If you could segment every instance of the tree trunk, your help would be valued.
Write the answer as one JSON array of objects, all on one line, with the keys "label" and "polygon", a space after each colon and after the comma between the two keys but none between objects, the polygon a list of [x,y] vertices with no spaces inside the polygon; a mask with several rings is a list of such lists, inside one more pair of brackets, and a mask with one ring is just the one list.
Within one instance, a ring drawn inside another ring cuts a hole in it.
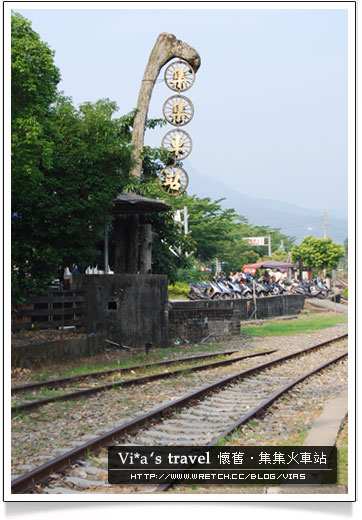
[{"label": "tree trunk", "polygon": [[174,35],[166,33],[161,33],[158,37],[156,42],[151,52],[144,74],[139,94],[137,105],[137,111],[134,122],[132,137],[133,153],[133,157],[135,164],[131,171],[131,175],[137,177],[141,176],[142,163],[140,153],[144,143],[145,126],[150,100],[155,82],[161,69],[166,63],[174,58],[181,58],[188,62],[193,68],[195,72],[199,69],[201,61],[198,52],[186,43],[176,39]]},{"label": "tree trunk", "polygon": [[151,274],[152,270],[152,225],[148,223],[142,223],[140,230],[140,274]]},{"label": "tree trunk", "polygon": [[115,273],[119,274],[123,273],[138,274],[139,256],[139,215],[117,215],[114,222],[115,242],[115,258],[114,262],[115,266]]},{"label": "tree trunk", "polygon": [[132,274],[138,274],[139,258],[139,215],[129,215],[128,218],[128,230],[127,228],[128,236],[127,261],[126,272]]},{"label": "tree trunk", "polygon": [[114,255],[114,259],[115,273],[119,274],[126,273],[127,261],[127,250],[128,246],[127,227],[127,215],[116,215],[114,222],[114,238],[115,242]]}]

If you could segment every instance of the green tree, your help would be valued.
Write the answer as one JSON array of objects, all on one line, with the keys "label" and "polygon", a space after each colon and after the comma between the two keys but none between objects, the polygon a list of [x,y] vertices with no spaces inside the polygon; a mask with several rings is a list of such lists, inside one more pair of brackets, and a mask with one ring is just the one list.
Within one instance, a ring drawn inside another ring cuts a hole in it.
[{"label": "green tree", "polygon": [[253,236],[264,236],[271,235],[272,248],[276,251],[282,239],[287,248],[291,246],[295,238],[281,234],[280,229],[273,229],[267,226],[255,226],[249,223],[245,217],[238,215],[233,208],[223,209],[220,204],[223,199],[213,201],[209,198],[202,198],[185,194],[175,199],[165,197],[175,210],[187,206],[189,217],[188,222],[191,235],[195,243],[195,256],[197,260],[210,265],[216,258],[223,262],[223,269],[227,271],[239,269],[246,263],[254,263],[261,259],[262,252],[267,252],[267,246],[263,247],[250,246],[243,238]]},{"label": "green tree", "polygon": [[283,261],[287,261],[288,256],[288,252],[284,250],[278,249],[277,250],[273,252],[271,256],[267,255],[263,256],[262,260],[268,260]]},{"label": "green tree", "polygon": [[339,268],[343,270],[347,270],[348,268],[348,238],[346,238],[344,242],[344,245],[345,253],[340,262],[339,267]]},{"label": "green tree", "polygon": [[48,135],[49,114],[51,105],[55,102],[57,95],[57,85],[60,79],[60,72],[53,62],[53,53],[32,29],[30,23],[19,14],[13,14],[12,18],[11,35],[11,104],[12,126],[12,195],[19,197],[19,186],[23,186],[22,192],[26,192],[36,187],[43,177],[40,167],[44,165],[51,166],[54,153],[54,147]]},{"label": "green tree", "polygon": [[127,173],[131,165],[129,134],[134,114],[115,119],[114,114],[118,109],[117,104],[108,100],[100,100],[95,103],[85,103],[75,110],[69,99],[60,97],[52,112],[53,131],[52,138],[56,148],[56,155],[52,167],[45,171],[44,194],[38,205],[37,219],[41,218],[38,226],[42,233],[39,239],[40,243],[53,248],[59,268],[76,264],[82,267],[93,265],[99,254],[98,243],[103,235],[104,229],[112,220],[112,201],[118,192],[126,187],[130,188],[132,182]]},{"label": "green tree", "polygon": [[305,238],[300,245],[296,245],[291,249],[292,261],[295,262],[300,258],[305,266],[314,267],[321,269],[331,270],[336,268],[341,258],[344,256],[345,252],[344,247],[340,244],[335,243],[331,238],[316,238],[311,235]]},{"label": "green tree", "polygon": [[111,204],[118,191],[130,182],[126,174],[130,165],[130,150],[128,137],[123,137],[129,124],[128,118],[111,118],[117,109],[116,104],[104,99],[94,104],[87,103],[75,109],[67,98],[59,97],[48,117],[48,139],[53,144],[52,164],[38,163],[38,175],[31,175],[32,190],[26,189],[20,183],[15,191],[17,176],[13,176],[13,244],[14,288],[23,293],[27,290],[38,290],[53,277],[61,276],[63,268],[74,264],[85,267],[94,263],[99,255],[99,243],[102,238],[105,225],[111,221]]},{"label": "green tree", "polygon": [[185,194],[176,199],[166,198],[172,205],[174,209],[181,209],[187,205],[189,217],[189,229],[196,246],[195,256],[201,261],[211,261],[222,252],[225,250],[225,245],[233,241],[231,230],[234,223],[238,220],[238,216],[233,209],[222,210],[220,203],[223,199],[213,201],[209,198],[199,198],[195,195],[189,196]]},{"label": "green tree", "polygon": [[[118,192],[125,190],[143,191],[138,179],[128,177],[128,173],[132,164],[130,143],[134,113],[118,118],[113,117],[118,109],[116,104],[108,100],[100,100],[95,103],[85,103],[76,109],[68,98],[59,96],[49,115],[48,134],[54,148],[52,164],[48,166],[40,165],[41,177],[31,192],[24,193],[20,189],[21,201],[14,193],[14,200],[19,208],[13,219],[13,264],[16,265],[14,286],[23,294],[25,290],[38,290],[53,277],[62,276],[64,268],[77,264],[81,269],[99,263],[103,242],[104,228],[112,222],[112,201]],[[153,175],[149,165],[144,175]],[[155,224],[162,228],[162,217]],[[148,161],[152,163],[151,151],[148,151]],[[153,126],[156,121],[150,120],[147,125]]]},{"label": "green tree", "polygon": [[[233,243],[228,246],[224,257],[227,263],[227,270],[235,270],[241,268],[243,264],[255,263],[263,259],[270,258],[278,260],[283,256],[287,257],[287,253],[283,252],[278,249],[282,239],[289,248],[293,243],[295,237],[290,237],[281,233],[280,228],[271,228],[268,226],[257,226],[250,224],[245,217],[239,216],[238,221],[234,224],[232,232],[234,237]],[[270,234],[271,240],[272,257],[269,257],[265,254],[268,252],[268,246],[256,246],[250,245],[243,239],[247,237],[260,236],[268,237]]]},{"label": "green tree", "polygon": [[[187,243],[190,249],[194,248],[194,255],[183,261],[183,265],[178,267],[182,269],[177,275],[177,280],[192,280],[196,276],[200,279],[207,276],[200,271],[200,264],[211,265],[217,257],[223,264],[223,270],[235,270],[247,262],[255,261],[260,257],[246,242],[241,240],[240,227],[243,220],[247,221],[243,217],[239,217],[233,209],[222,209],[219,201],[213,201],[208,198],[199,198],[195,196],[190,196],[186,194],[176,199],[167,199],[174,209],[182,209],[187,205],[189,234],[183,238],[193,241]],[[176,276],[172,272],[172,277]]]},{"label": "green tree", "polygon": [[[32,29],[30,22],[18,14],[13,14],[11,20],[11,67],[12,79],[11,94],[12,134],[12,183],[11,187],[12,199],[12,236],[13,240],[12,255],[12,288],[15,296],[34,287],[35,278],[30,276],[31,261],[37,254],[29,237],[34,230],[26,222],[26,215],[35,212],[34,202],[42,196],[44,177],[44,167],[49,168],[53,163],[55,148],[49,136],[49,113],[57,95],[57,85],[60,79],[60,72],[53,62],[53,53]],[[50,252],[45,251],[45,256],[49,256]]]},{"label": "green tree", "polygon": [[[162,164],[164,153],[147,147],[143,150],[144,158],[144,174],[141,182],[128,176],[131,165],[131,139],[135,111],[120,118],[114,117],[118,108],[116,104],[106,99],[93,103],[84,103],[78,108],[74,107],[70,99],[59,94],[56,89],[60,76],[53,62],[53,53],[32,29],[30,23],[18,14],[12,16],[12,273],[12,288],[14,301],[19,301],[30,292],[39,291],[53,278],[61,276],[65,267],[74,264],[83,267],[97,263],[102,243],[104,228],[111,220],[111,205],[116,193],[124,189],[142,192],[151,178],[155,177]],[[149,120],[146,127],[151,128],[163,123],[163,120]]]}]

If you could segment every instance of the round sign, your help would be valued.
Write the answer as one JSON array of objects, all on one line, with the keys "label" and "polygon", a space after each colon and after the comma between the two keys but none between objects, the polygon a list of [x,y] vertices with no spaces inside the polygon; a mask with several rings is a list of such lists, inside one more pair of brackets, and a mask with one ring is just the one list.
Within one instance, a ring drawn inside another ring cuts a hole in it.
[{"label": "round sign", "polygon": [[167,85],[170,89],[179,92],[185,91],[189,89],[193,84],[195,79],[195,73],[193,69],[190,64],[185,61],[180,60],[171,63],[165,70],[164,78]]},{"label": "round sign", "polygon": [[162,192],[170,196],[177,196],[182,194],[186,189],[188,185],[188,176],[186,172],[182,167],[176,165],[172,165],[166,167],[162,169],[157,179],[158,185]]},{"label": "round sign", "polygon": [[171,97],[166,100],[163,106],[163,114],[168,123],[174,126],[184,126],[190,122],[194,114],[194,108],[192,103],[187,97],[180,95],[176,95]]},{"label": "round sign", "polygon": [[176,161],[184,159],[189,156],[192,150],[192,142],[191,138],[188,133],[183,130],[175,129],[168,132],[163,138],[161,146],[166,149],[173,154]]}]

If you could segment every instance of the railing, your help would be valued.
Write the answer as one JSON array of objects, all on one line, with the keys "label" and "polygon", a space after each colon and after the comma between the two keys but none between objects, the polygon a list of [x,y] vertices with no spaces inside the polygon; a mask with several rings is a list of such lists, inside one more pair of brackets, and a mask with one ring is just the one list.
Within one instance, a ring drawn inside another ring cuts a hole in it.
[{"label": "railing", "polygon": [[24,305],[12,311],[12,330],[31,329],[59,328],[71,326],[79,327],[83,326],[84,299],[84,291],[49,291],[48,295],[40,296],[30,296]]}]

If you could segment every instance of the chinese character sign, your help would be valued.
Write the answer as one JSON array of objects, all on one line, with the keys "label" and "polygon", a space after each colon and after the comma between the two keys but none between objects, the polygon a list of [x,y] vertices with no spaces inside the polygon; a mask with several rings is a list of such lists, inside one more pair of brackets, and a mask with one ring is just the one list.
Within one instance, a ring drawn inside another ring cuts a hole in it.
[{"label": "chinese character sign", "polygon": [[[157,182],[160,189],[168,195],[175,196],[182,194],[186,190],[188,183],[188,176],[186,172],[177,162],[188,157],[192,150],[192,142],[191,138],[185,131],[177,129],[169,131],[164,137],[162,141],[162,147],[167,149],[174,161],[174,164],[163,169],[158,176]],[[176,127],[184,126],[190,122],[194,113],[194,108],[192,102],[186,97],[179,94],[173,96],[166,100],[163,107],[163,114],[167,122]],[[173,91],[182,92],[189,89],[193,85],[195,77],[195,73],[190,64],[181,60],[172,62],[167,68],[164,77],[166,85]]]},{"label": "chinese character sign", "polygon": [[266,245],[265,242],[265,237],[247,237],[242,240],[244,240],[248,241],[248,244],[251,245],[262,246]]}]

